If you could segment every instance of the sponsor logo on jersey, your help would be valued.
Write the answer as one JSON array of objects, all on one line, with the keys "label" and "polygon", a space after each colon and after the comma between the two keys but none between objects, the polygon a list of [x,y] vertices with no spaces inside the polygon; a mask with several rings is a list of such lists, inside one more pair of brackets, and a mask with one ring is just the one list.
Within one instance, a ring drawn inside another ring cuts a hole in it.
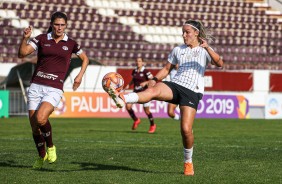
[{"label": "sponsor logo on jersey", "polygon": [[36,76],[43,78],[44,78],[52,80],[56,80],[58,76],[53,74],[45,73],[44,72],[38,71]]},{"label": "sponsor logo on jersey", "polygon": [[52,45],[50,44],[44,44],[44,46],[49,47]]},{"label": "sponsor logo on jersey", "polygon": [[68,47],[67,46],[63,46],[62,49],[64,50],[68,50]]}]

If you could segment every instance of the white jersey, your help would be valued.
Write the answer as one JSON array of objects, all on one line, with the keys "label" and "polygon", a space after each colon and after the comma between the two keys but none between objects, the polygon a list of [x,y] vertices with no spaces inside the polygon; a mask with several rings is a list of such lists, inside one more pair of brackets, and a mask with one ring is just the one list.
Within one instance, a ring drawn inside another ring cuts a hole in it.
[{"label": "white jersey", "polygon": [[169,53],[168,60],[169,62],[174,65],[178,64],[180,66],[179,67],[176,74],[172,79],[171,81],[191,90],[197,93],[204,93],[204,74],[207,66],[210,61],[211,63],[211,58],[207,51],[202,47],[199,46],[191,49],[191,48],[184,44],[174,48],[170,54]]}]

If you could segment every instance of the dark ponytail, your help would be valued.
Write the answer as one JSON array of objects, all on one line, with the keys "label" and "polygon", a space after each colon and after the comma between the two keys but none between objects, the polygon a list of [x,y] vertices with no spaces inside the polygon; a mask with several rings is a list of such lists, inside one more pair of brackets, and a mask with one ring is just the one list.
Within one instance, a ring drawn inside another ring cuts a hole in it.
[{"label": "dark ponytail", "polygon": [[51,18],[50,27],[48,29],[47,33],[53,32],[52,31],[52,25],[55,20],[55,19],[59,18],[63,18],[67,24],[67,15],[65,13],[61,12],[56,12],[52,14]]}]

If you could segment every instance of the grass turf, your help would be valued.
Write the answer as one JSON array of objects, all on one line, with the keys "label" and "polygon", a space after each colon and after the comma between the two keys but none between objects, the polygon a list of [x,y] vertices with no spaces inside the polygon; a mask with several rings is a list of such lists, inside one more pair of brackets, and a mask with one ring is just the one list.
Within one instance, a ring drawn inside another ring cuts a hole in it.
[{"label": "grass turf", "polygon": [[0,119],[0,183],[99,183],[103,184],[112,183],[128,184],[149,183],[227,183],[282,183],[282,132],[282,125],[281,120],[247,120],[225,119],[195,119],[194,128],[195,142],[193,159],[195,170],[195,176],[186,178],[183,174],[183,150],[179,128],[179,122],[171,119],[156,119],[157,129],[156,134],[148,134],[149,124],[147,119],[142,119],[142,122],[136,131],[132,132],[131,128],[132,120],[126,119],[51,119],[53,131],[53,141],[57,148],[58,159],[55,164],[44,164],[44,169],[38,171],[30,169],[37,154],[32,138],[30,126],[26,117],[16,118]]}]

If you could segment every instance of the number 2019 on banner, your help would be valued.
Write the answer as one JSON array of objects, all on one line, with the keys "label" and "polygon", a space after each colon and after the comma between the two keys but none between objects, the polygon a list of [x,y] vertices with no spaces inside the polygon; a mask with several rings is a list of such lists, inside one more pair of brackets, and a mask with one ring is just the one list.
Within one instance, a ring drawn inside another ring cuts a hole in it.
[{"label": "number 2019 on banner", "polygon": [[234,113],[235,108],[235,104],[234,99],[228,98],[227,99],[221,98],[209,98],[201,100],[199,104],[197,113],[199,114],[203,113],[208,114],[230,114]]}]

